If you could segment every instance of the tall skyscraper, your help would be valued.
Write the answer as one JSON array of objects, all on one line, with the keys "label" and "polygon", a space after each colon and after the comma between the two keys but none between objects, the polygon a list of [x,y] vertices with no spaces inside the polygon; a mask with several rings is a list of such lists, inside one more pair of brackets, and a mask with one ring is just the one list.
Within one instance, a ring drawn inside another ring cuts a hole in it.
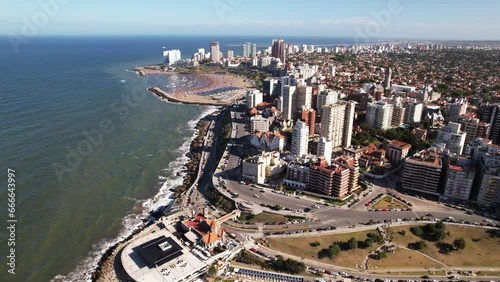
[{"label": "tall skyscraper", "polygon": [[297,107],[300,107],[305,106],[307,109],[311,109],[312,89],[312,86],[308,86],[302,85],[297,87]]},{"label": "tall skyscraper", "polygon": [[490,128],[489,137],[493,142],[495,144],[500,145],[500,104],[496,103],[494,104],[484,104],[479,107],[479,113],[478,118],[479,116],[480,121],[485,122],[490,124]]},{"label": "tall skyscraper", "polygon": [[218,62],[220,59],[220,53],[219,42],[214,41],[210,43],[210,51],[211,61],[214,62]]},{"label": "tall skyscraper", "polygon": [[346,104],[344,119],[344,126],[342,144],[343,147],[346,148],[350,147],[351,145],[352,138],[353,124],[355,116],[355,108],[356,102],[352,101],[348,101],[346,102],[342,102]]},{"label": "tall skyscraper", "polygon": [[285,64],[286,62],[286,44],[284,40],[283,39],[279,40],[273,39],[272,42],[272,56],[276,58],[279,58],[282,63]]},{"label": "tall skyscraper", "polygon": [[307,154],[308,152],[308,141],[309,129],[305,122],[299,121],[297,121],[293,128],[292,137],[291,151],[291,155],[298,157],[300,157]]},{"label": "tall skyscraper", "polygon": [[319,93],[317,97],[317,101],[316,105],[318,110],[317,110],[319,115],[322,115],[322,110],[323,106],[333,104],[337,102],[339,93],[335,91],[330,91],[324,90]]},{"label": "tall skyscraper", "polygon": [[321,125],[320,136],[325,138],[332,142],[333,149],[342,146],[343,142],[343,138],[345,121],[345,114],[346,104],[332,104],[323,107],[322,109],[323,117],[322,115]]},{"label": "tall skyscraper", "polygon": [[249,42],[242,44],[242,56],[245,57],[250,57],[251,51],[251,45],[253,45]]},{"label": "tall skyscraper", "polygon": [[390,88],[391,88],[392,71],[391,67],[387,67],[385,71],[384,86],[384,87],[386,90]]},{"label": "tall skyscraper", "polygon": [[282,110],[281,108],[283,118],[288,119],[292,119],[294,118],[294,114],[297,107],[296,102],[296,86],[285,85],[283,88],[283,92],[282,97],[280,97],[281,102],[278,104],[282,105]]},{"label": "tall skyscraper", "polygon": [[251,44],[250,55],[251,58],[255,58],[257,55],[257,45],[255,44]]}]

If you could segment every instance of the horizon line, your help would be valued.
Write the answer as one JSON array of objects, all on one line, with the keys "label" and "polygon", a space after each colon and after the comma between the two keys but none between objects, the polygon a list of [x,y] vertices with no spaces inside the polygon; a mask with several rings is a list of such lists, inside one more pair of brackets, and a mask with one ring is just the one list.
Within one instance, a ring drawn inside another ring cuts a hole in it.
[{"label": "horizon line", "polygon": [[[253,35],[223,34],[218,35],[196,34],[40,34],[31,38],[42,37],[163,37],[172,36],[187,37],[191,36],[210,37],[264,37],[284,39],[289,38],[332,38],[355,39],[357,36],[338,35],[340,36],[318,35],[282,35],[278,36],[270,35]],[[385,40],[398,41],[414,41],[418,40],[421,41],[458,42],[500,42],[500,39],[443,39],[421,38],[411,38],[389,37],[375,37],[370,40],[377,41]],[[17,34],[0,34],[0,37],[8,37],[17,36]],[[371,44],[367,42],[358,44]],[[375,41],[370,43],[376,43]]]}]

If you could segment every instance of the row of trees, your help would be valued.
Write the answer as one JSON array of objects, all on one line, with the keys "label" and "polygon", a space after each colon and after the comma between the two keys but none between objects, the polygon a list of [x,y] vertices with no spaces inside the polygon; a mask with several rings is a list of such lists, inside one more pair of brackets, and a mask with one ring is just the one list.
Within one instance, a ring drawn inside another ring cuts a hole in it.
[{"label": "row of trees", "polygon": [[[358,248],[365,249],[371,247],[375,243],[379,243],[379,244],[383,243],[383,239],[381,235],[377,233],[368,233],[366,240],[358,240],[354,237],[352,237],[347,241],[338,241],[334,243],[327,248],[322,249],[318,253],[318,258],[323,258],[327,257],[332,260],[343,251],[352,250]],[[319,242],[311,243],[311,246],[319,246]]]},{"label": "row of trees", "polygon": [[412,234],[423,239],[427,241],[438,241],[442,240],[446,238],[447,234],[445,230],[445,226],[443,222],[438,222],[434,224],[427,224],[421,227],[422,226],[416,226],[409,228],[412,233]]}]

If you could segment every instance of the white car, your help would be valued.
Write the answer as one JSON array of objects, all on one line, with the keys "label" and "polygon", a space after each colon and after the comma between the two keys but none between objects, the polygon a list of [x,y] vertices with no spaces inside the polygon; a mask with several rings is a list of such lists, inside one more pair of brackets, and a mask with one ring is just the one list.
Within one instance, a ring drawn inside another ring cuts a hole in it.
[{"label": "white car", "polygon": [[256,194],[252,195],[256,198],[259,198],[259,195]]}]

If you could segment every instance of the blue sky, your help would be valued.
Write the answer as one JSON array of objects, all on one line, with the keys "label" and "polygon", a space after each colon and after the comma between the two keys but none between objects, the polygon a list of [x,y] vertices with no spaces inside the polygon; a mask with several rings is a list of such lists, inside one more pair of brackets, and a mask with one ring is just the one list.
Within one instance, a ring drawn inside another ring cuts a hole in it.
[{"label": "blue sky", "polygon": [[[168,35],[179,34],[220,35],[323,36],[355,36],[361,33],[370,33],[371,37],[418,39],[500,40],[500,1],[488,0],[348,0],[343,1],[329,0],[198,0],[151,0],[147,1],[125,0],[2,0],[0,4],[0,34],[21,34],[32,31],[28,26],[35,27],[33,34],[38,35]],[[378,18],[377,14],[391,16]],[[43,3],[47,4],[50,8],[44,8]]]}]

